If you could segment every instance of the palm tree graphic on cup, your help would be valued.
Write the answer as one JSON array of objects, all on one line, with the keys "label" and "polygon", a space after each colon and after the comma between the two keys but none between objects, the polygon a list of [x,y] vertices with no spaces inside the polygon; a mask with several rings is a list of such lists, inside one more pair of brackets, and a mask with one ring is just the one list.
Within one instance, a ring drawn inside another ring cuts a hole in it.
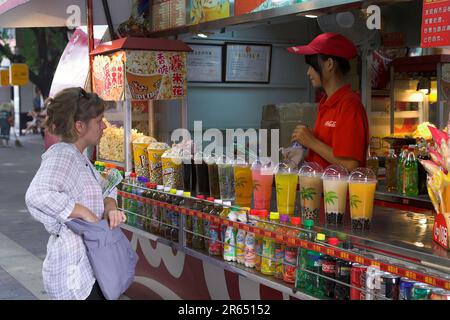
[{"label": "palm tree graphic on cup", "polygon": [[350,204],[351,208],[356,208],[354,209],[358,208],[359,205],[358,204],[363,202],[360,200],[358,195],[352,195],[350,198]]},{"label": "palm tree graphic on cup", "polygon": [[332,191],[327,191],[329,192],[325,192],[324,199],[325,203],[328,205],[334,205],[336,200],[338,199],[336,192]]}]

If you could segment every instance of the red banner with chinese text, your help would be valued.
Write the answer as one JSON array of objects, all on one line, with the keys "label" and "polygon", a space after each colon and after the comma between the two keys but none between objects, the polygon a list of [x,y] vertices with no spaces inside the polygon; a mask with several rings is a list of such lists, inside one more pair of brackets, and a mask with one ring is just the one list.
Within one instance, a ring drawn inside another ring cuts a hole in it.
[{"label": "red banner with chinese text", "polygon": [[421,38],[421,47],[441,47],[450,45],[450,0],[424,0],[423,3],[422,19]]}]

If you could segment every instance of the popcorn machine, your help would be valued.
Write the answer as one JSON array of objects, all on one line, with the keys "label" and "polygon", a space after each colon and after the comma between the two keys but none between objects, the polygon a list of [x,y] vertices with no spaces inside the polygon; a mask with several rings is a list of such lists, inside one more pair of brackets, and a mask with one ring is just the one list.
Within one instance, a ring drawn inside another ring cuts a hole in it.
[{"label": "popcorn machine", "polygon": [[155,105],[170,100],[177,100],[181,105],[181,126],[187,128],[187,103],[186,99],[187,89],[187,53],[192,50],[182,41],[175,40],[127,37],[101,44],[90,54],[94,56],[92,66],[92,88],[103,99],[108,102],[109,106],[105,112],[107,126],[97,149],[97,159],[122,167],[127,171],[133,170],[131,142],[136,141],[147,143],[154,141],[157,131],[155,115]]}]

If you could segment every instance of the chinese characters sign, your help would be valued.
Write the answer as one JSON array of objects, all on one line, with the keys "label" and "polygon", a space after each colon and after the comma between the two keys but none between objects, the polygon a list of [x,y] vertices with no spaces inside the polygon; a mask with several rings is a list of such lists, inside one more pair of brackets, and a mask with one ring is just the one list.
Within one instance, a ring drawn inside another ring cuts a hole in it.
[{"label": "chinese characters sign", "polygon": [[94,75],[93,79],[95,92],[99,94],[103,99],[116,101],[125,99],[130,100],[161,100],[178,99],[184,97],[187,91],[186,70],[186,53],[182,52],[171,52],[151,51],[129,50],[116,53],[109,56],[96,56],[94,60]]},{"label": "chinese characters sign", "polygon": [[222,82],[222,53],[223,47],[220,45],[189,45],[193,50],[193,52],[188,53],[188,81],[199,82]]},{"label": "chinese characters sign", "polygon": [[438,47],[450,45],[450,0],[424,0],[423,4],[422,19],[421,47]]},{"label": "chinese characters sign", "polygon": [[153,18],[153,22],[152,31],[156,32],[157,31],[186,25],[186,0],[156,0],[153,6],[152,14]]},{"label": "chinese characters sign", "polygon": [[226,49],[226,67],[225,82],[249,82],[270,83],[270,77],[271,45],[251,45],[231,44],[227,44]]}]

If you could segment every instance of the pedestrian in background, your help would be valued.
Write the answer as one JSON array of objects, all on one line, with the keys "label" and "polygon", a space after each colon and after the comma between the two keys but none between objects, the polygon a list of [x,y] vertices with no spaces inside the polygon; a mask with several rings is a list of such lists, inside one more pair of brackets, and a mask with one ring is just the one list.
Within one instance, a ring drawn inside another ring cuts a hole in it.
[{"label": "pedestrian in background", "polygon": [[11,102],[7,102],[0,105],[0,140],[1,144],[4,144],[9,145],[10,135],[11,126],[14,124],[14,118],[13,105]]},{"label": "pedestrian in background", "polygon": [[103,218],[107,219],[111,228],[115,228],[125,221],[125,215],[117,209],[116,188],[104,199],[102,194],[101,177],[88,159],[83,153],[86,148],[98,144],[105,126],[103,121],[104,101],[94,93],[87,93],[81,88],[69,88],[63,90],[54,97],[46,100],[47,117],[46,126],[50,133],[60,137],[61,142],[54,144],[43,154],[41,166],[32,181],[26,194],[26,204],[32,216],[44,225],[50,236],[47,246],[47,252],[43,265],[43,278],[45,290],[52,299],[104,299],[87,256],[83,239],[68,229],[64,222],[77,218],[94,223]]}]

